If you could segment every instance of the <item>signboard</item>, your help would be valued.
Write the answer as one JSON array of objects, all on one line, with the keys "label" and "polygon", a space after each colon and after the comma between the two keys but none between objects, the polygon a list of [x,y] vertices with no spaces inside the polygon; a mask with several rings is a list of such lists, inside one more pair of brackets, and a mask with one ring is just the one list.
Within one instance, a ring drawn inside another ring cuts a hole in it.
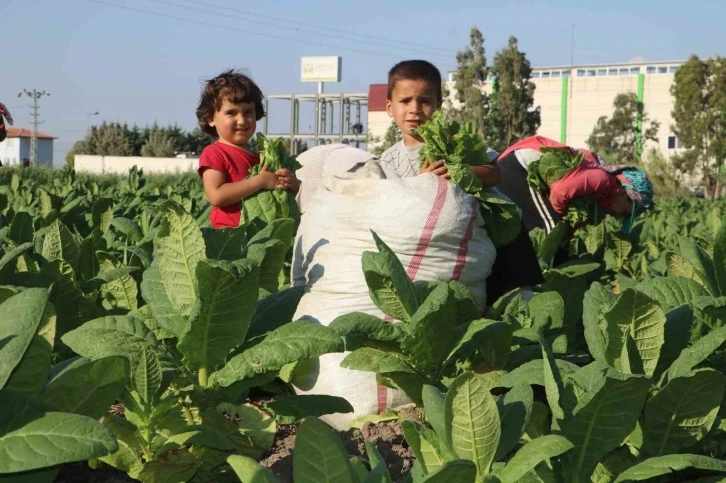
[{"label": "signboard", "polygon": [[325,57],[301,57],[301,82],[340,82],[341,76],[342,59],[338,56],[329,56]]}]

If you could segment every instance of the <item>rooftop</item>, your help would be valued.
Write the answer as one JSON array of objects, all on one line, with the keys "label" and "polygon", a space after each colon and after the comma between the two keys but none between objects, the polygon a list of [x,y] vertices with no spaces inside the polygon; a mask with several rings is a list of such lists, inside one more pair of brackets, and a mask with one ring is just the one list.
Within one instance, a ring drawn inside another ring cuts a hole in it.
[{"label": "rooftop", "polygon": [[[7,138],[32,138],[32,133],[30,129],[22,128],[7,128]],[[57,137],[37,131],[36,136],[39,139],[57,139]]]}]

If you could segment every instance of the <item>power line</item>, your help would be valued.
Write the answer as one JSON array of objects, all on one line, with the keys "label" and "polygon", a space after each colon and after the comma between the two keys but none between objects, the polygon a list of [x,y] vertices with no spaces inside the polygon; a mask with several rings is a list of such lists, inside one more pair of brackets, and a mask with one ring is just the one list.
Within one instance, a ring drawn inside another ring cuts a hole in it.
[{"label": "power line", "polygon": [[[364,43],[376,43],[388,47],[392,47],[400,49],[419,52],[432,55],[442,55],[450,58],[455,56],[455,52],[438,47],[374,36],[357,32],[353,33],[346,30],[308,23],[296,21],[274,16],[250,12],[241,9],[233,8],[203,1],[181,0],[187,3],[212,7],[220,10],[213,12],[207,12],[227,17],[230,17],[226,12],[231,11],[241,13],[248,17],[254,17],[267,19],[282,22],[296,26],[296,31],[307,31],[319,35],[327,35],[336,38],[341,38],[340,35],[345,37],[353,37],[353,39],[346,39],[360,42],[362,38],[372,40]],[[333,32],[339,35],[325,34],[307,29],[302,29],[298,26],[310,27],[308,28]],[[168,3],[161,0],[151,0],[160,3]],[[243,17],[232,17],[243,20],[247,19]],[[174,5],[183,8],[190,8],[179,5]],[[276,25],[273,23],[266,23],[269,25]],[[219,13],[223,11],[226,13]]]},{"label": "power line", "polygon": [[[289,41],[297,43],[302,43],[326,47],[329,48],[332,46],[324,43],[266,33],[231,27],[213,23],[171,15],[164,14],[157,12],[145,10],[127,6],[115,4],[99,0],[87,0],[87,1],[120,9],[141,13],[158,17],[181,21],[193,24],[232,31]],[[380,52],[357,49],[349,47],[336,46],[335,49],[349,51],[361,54],[398,59],[401,57]]]},{"label": "power line", "polygon": [[43,91],[38,91],[34,89],[31,91],[25,89],[17,95],[20,97],[26,95],[32,99],[31,111],[32,123],[30,154],[30,165],[37,165],[37,137],[38,125],[43,123],[39,119],[40,114],[39,113],[38,99],[44,96],[50,96],[50,93]]}]

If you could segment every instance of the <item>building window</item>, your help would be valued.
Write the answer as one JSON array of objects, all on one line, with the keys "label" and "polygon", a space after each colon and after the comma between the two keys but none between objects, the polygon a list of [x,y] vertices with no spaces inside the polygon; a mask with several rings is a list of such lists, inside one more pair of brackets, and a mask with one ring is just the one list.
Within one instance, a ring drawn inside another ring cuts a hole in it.
[{"label": "building window", "polygon": [[571,71],[567,70],[562,72],[562,76],[565,77],[569,78],[571,75]]},{"label": "building window", "polygon": [[559,78],[561,75],[561,71],[553,71],[552,73],[552,77],[555,78]]},{"label": "building window", "polygon": [[616,68],[612,68],[608,70],[608,75],[613,76],[617,76],[618,74],[618,69]]},{"label": "building window", "polygon": [[587,76],[589,77],[593,77],[597,75],[596,70],[592,69],[594,70],[588,70],[587,72]]},{"label": "building window", "polygon": [[537,71],[532,73],[532,78],[540,78],[541,76],[541,72]]},{"label": "building window", "polygon": [[678,66],[670,66],[669,69],[669,73],[674,74],[678,71]]},{"label": "building window", "polygon": [[668,139],[668,149],[678,149],[678,145],[677,138],[676,136],[669,136]]},{"label": "building window", "polygon": [[619,75],[622,76],[628,75],[628,68],[620,68],[619,71]]},{"label": "building window", "polygon": [[542,73],[542,78],[550,78],[550,74],[552,74],[548,71]]},{"label": "building window", "polygon": [[607,74],[607,69],[598,69],[597,74],[599,76],[606,76]]},{"label": "building window", "polygon": [[639,75],[640,73],[640,67],[631,67],[630,70],[630,74],[633,75]]},{"label": "building window", "polygon": [[668,72],[668,68],[665,66],[662,66],[658,67],[658,73],[661,74],[666,74]]},{"label": "building window", "polygon": [[586,75],[586,71],[583,69],[579,69],[577,72],[577,76],[580,77],[584,76]]},{"label": "building window", "polygon": [[649,74],[655,74],[656,72],[656,67],[654,66],[648,66],[646,70],[646,73]]}]

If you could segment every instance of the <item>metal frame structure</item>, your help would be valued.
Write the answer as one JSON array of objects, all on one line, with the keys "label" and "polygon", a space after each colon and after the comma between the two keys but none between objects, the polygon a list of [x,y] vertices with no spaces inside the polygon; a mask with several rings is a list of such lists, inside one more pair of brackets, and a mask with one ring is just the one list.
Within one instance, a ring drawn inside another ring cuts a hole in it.
[{"label": "metal frame structure", "polygon": [[[334,142],[345,143],[355,143],[356,147],[367,142],[367,132],[362,119],[362,107],[368,105],[368,93],[351,93],[329,94],[317,93],[319,94],[293,94],[271,95],[265,99],[265,112],[268,112],[269,100],[290,100],[290,130],[286,133],[277,133],[269,134],[268,129],[268,117],[263,118],[263,135],[271,137],[289,137],[292,154],[298,154],[296,140],[314,141],[310,147]],[[313,134],[304,134],[299,132],[300,118],[300,102],[315,102],[315,128]],[[337,105],[339,122],[336,130],[334,123]],[[358,129],[353,129],[356,125],[361,127]]]}]

